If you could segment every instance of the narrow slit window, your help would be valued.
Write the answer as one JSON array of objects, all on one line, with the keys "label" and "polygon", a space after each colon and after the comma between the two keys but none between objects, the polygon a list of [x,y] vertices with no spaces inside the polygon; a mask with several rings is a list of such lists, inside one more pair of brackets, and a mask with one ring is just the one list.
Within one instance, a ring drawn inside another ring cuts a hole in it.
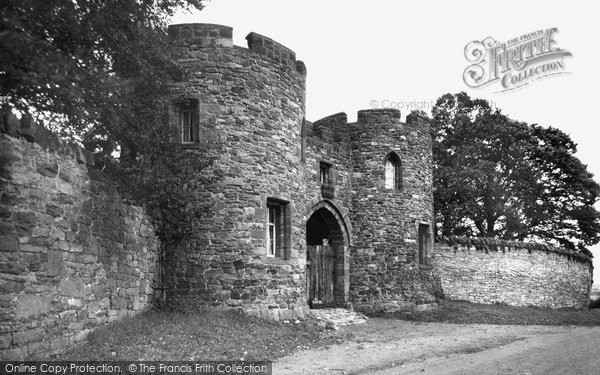
[{"label": "narrow slit window", "polygon": [[430,229],[429,225],[425,224],[419,224],[418,233],[418,263],[423,265],[427,265],[429,256],[430,238]]},{"label": "narrow slit window", "polygon": [[181,114],[181,124],[183,136],[182,143],[193,143],[197,140],[193,138],[195,135],[194,133],[193,114],[192,110],[183,110]]},{"label": "narrow slit window", "polygon": [[326,185],[330,185],[331,183],[331,165],[327,163],[323,162],[320,162],[320,180],[321,184]]},{"label": "narrow slit window", "polygon": [[271,256],[276,256],[277,252],[277,246],[278,226],[277,224],[279,215],[278,208],[274,206],[269,206],[268,231],[267,237],[268,255]]}]

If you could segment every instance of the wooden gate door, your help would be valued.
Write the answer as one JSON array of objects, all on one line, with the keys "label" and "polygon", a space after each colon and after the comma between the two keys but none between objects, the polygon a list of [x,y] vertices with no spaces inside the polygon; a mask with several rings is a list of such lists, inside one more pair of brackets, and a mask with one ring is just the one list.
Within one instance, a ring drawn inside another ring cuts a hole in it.
[{"label": "wooden gate door", "polygon": [[335,305],[334,290],[334,274],[335,254],[334,247],[327,245],[307,245],[307,285],[308,303],[313,308],[319,308],[332,307]]}]

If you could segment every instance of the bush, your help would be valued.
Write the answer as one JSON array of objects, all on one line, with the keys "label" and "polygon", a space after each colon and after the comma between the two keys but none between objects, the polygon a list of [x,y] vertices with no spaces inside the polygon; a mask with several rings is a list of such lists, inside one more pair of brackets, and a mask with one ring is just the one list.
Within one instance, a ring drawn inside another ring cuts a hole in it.
[{"label": "bush", "polygon": [[600,308],[600,299],[593,299],[595,300],[590,300],[589,307],[591,309]]}]

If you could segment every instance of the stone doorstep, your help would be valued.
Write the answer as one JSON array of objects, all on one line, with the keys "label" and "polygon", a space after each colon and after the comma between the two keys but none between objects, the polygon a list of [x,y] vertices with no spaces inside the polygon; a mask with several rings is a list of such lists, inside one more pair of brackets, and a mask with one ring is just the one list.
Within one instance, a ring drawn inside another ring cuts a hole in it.
[{"label": "stone doorstep", "polygon": [[304,307],[288,308],[279,308],[271,309],[269,308],[251,309],[246,310],[242,309],[240,310],[251,316],[266,320],[288,322],[295,322],[306,318],[309,312],[308,307]]},{"label": "stone doorstep", "polygon": [[341,326],[365,323],[368,318],[363,314],[343,308],[333,308],[331,309],[311,309],[309,315],[320,322],[319,325],[322,325],[326,328],[337,330]]},{"label": "stone doorstep", "polygon": [[427,304],[415,305],[414,308],[415,311],[420,311],[433,310],[438,308],[440,306],[436,303],[431,303]]}]

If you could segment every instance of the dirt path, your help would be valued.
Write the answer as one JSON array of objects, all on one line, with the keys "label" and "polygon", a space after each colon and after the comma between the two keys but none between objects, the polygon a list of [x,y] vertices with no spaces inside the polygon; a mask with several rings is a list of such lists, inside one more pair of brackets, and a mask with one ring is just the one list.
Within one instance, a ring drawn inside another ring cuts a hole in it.
[{"label": "dirt path", "polygon": [[342,328],[353,333],[355,337],[350,341],[318,351],[308,350],[281,359],[274,364],[273,374],[466,374],[600,374],[600,357],[597,353],[600,342],[600,328],[540,326],[457,325],[434,323],[423,324],[392,320],[371,319],[366,324]]}]

